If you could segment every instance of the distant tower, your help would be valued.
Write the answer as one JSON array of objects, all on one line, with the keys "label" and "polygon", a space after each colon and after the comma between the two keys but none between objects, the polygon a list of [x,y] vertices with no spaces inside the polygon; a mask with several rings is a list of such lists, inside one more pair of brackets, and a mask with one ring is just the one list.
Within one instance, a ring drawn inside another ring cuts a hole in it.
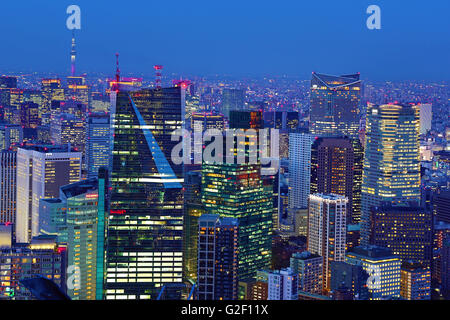
[{"label": "distant tower", "polygon": [[156,65],[154,66],[155,74],[156,80],[155,78],[156,87],[157,89],[161,89],[162,81],[162,72],[163,66],[161,65]]},{"label": "distant tower", "polygon": [[76,47],[75,38],[75,33],[73,30],[72,36],[71,53],[70,52],[71,62],[71,75],[72,77],[75,76],[75,70],[76,54],[75,45]]}]

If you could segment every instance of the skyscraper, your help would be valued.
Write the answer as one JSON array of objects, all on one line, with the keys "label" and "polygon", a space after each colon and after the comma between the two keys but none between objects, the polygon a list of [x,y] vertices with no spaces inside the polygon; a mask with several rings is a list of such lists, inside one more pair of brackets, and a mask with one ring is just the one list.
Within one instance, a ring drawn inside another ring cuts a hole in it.
[{"label": "skyscraper", "polygon": [[361,83],[359,74],[336,76],[321,74],[313,72],[311,81],[310,116],[310,129],[313,134],[322,135],[344,135],[353,138],[357,138],[358,134],[360,117],[359,112],[359,107],[361,96]]},{"label": "skyscraper", "polygon": [[224,217],[222,218],[218,215],[204,214],[199,218],[198,227],[198,261],[197,294],[198,300],[236,300],[238,292],[238,251],[239,231],[238,220],[235,218]]},{"label": "skyscraper", "polygon": [[404,261],[410,261],[419,262],[428,267],[431,265],[432,256],[433,228],[433,217],[431,211],[421,207],[402,204],[381,203],[381,205],[376,207],[371,207],[370,244],[391,249],[393,253],[398,256]]},{"label": "skyscraper", "polygon": [[16,192],[17,156],[17,151],[1,150],[0,153],[0,223],[11,223],[15,224],[16,218],[16,203],[17,205],[16,196],[17,196]]},{"label": "skyscraper", "polygon": [[368,244],[370,229],[370,207],[379,205],[381,201],[398,202],[420,202],[420,165],[419,142],[419,115],[417,106],[405,105],[395,105],[369,106],[367,113],[366,142],[364,160],[361,207],[362,211],[361,237],[362,245]]},{"label": "skyscraper", "polygon": [[66,113],[61,113],[53,118],[51,122],[51,132],[52,142],[55,144],[66,144],[70,143],[76,150],[84,153],[85,146],[86,126],[85,121],[81,118],[76,117],[72,114]]},{"label": "skyscraper", "polygon": [[344,196],[332,194],[313,194],[309,196],[308,213],[308,227],[307,248],[309,252],[319,255],[323,258],[323,291],[327,293],[330,289],[331,266],[330,265],[331,261],[344,261],[346,244],[346,218],[348,199]]},{"label": "skyscraper", "polygon": [[182,243],[183,231],[183,201],[182,186],[184,181],[182,165],[175,165],[171,160],[171,152],[177,141],[171,141],[171,132],[182,127],[182,89],[178,87],[168,88],[146,89],[130,92],[121,90],[111,93],[113,101],[112,106],[112,169],[110,183],[111,187],[107,245],[107,277],[105,285],[106,299],[144,299],[155,298],[165,283],[182,283],[183,261]]},{"label": "skyscraper", "polygon": [[314,138],[312,135],[304,133],[291,133],[289,136],[289,208],[306,208],[308,205],[308,197],[310,193],[311,157],[311,148]]},{"label": "skyscraper", "polygon": [[37,145],[35,146],[25,146],[18,149],[17,156],[17,203],[16,226],[16,237],[18,242],[23,243],[29,243],[31,237],[39,235],[39,200],[43,198],[54,198],[59,196],[59,188],[64,185],[70,184],[79,181],[81,177],[81,153],[72,151],[67,145],[51,146]]},{"label": "skyscraper", "polygon": [[0,122],[0,150],[6,149],[10,149],[12,146],[17,145],[23,142],[23,129],[20,125],[16,124],[12,124],[5,122]]},{"label": "skyscraper", "polygon": [[105,166],[106,168],[109,164],[110,152],[110,118],[109,114],[103,113],[93,113],[88,116],[87,120],[86,143],[85,147],[86,157],[86,166],[88,173],[88,178],[93,177],[97,177],[99,168]]},{"label": "skyscraper", "polygon": [[408,262],[404,262],[401,267],[401,288],[400,293],[402,298],[409,300],[430,300],[431,290],[431,272],[429,267],[426,267],[418,263]]},{"label": "skyscraper", "polygon": [[352,144],[350,139],[346,138],[316,138],[312,146],[311,159],[311,194],[316,193],[332,193],[345,196],[348,200],[347,215],[346,222],[352,223],[353,203],[354,165],[355,158]]},{"label": "skyscraper", "polygon": [[98,199],[99,197],[98,182],[94,177],[93,179],[85,180],[61,187],[59,197],[50,199],[41,199],[39,210],[39,230],[41,234],[53,235],[57,236],[58,242],[67,243],[67,262],[69,266],[73,266],[79,270],[79,275],[74,286],[67,288],[67,294],[74,300],[95,300],[96,296],[97,270],[96,271],[97,255],[98,210]]},{"label": "skyscraper", "polygon": [[230,111],[233,110],[243,110],[245,107],[245,90],[237,89],[223,89],[222,96],[222,104],[221,108],[222,112],[226,117],[230,117]]}]

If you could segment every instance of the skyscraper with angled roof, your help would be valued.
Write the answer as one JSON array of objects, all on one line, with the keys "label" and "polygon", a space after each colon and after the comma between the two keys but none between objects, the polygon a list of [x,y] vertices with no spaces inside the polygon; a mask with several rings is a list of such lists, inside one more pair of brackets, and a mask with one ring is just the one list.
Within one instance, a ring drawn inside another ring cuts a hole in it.
[{"label": "skyscraper with angled roof", "polygon": [[313,134],[322,135],[345,135],[356,139],[358,135],[360,117],[359,112],[359,107],[361,96],[361,82],[359,73],[357,74],[337,76],[321,74],[313,72],[311,81],[310,114],[310,129]]},{"label": "skyscraper with angled roof", "polygon": [[123,91],[111,92],[115,101],[112,106],[112,169],[110,179],[111,191],[108,227],[105,293],[105,299],[146,299],[155,298],[165,283],[182,283],[183,196],[182,187],[184,181],[182,165],[175,165],[171,160],[172,149],[179,142],[171,141],[171,132],[182,127],[182,87],[146,89],[136,91]]}]

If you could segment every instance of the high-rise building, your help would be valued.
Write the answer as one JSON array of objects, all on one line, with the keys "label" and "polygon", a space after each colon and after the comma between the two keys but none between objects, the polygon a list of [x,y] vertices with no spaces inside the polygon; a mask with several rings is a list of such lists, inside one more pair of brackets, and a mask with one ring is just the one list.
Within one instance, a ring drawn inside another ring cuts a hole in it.
[{"label": "high-rise building", "polygon": [[33,146],[25,146],[18,149],[17,154],[17,202],[16,225],[16,237],[18,242],[23,243],[29,243],[31,238],[39,234],[39,200],[43,198],[54,198],[59,196],[59,188],[64,185],[70,184],[79,181],[81,177],[81,153],[72,151],[67,145],[37,145]]},{"label": "high-rise building", "polygon": [[51,132],[52,142],[55,144],[69,144],[74,147],[76,151],[84,152],[85,147],[86,127],[85,121],[81,118],[76,117],[72,114],[67,113],[62,113],[52,118],[51,124]]},{"label": "high-rise building", "polygon": [[272,232],[272,194],[264,188],[261,177],[261,164],[228,164],[210,163],[204,162],[202,166],[202,201],[207,213],[218,214],[222,217],[230,217],[239,219],[239,252],[238,257],[239,261],[238,272],[239,281],[247,280],[254,277],[258,269],[269,268],[271,260]]},{"label": "high-rise building", "polygon": [[361,221],[361,242],[364,246],[369,243],[370,225],[370,207],[379,205],[381,201],[398,202],[420,202],[420,165],[419,142],[419,116],[417,107],[410,105],[382,105],[378,106],[369,106],[367,113],[366,137],[362,189],[361,208],[362,212]]},{"label": "high-rise building", "polygon": [[243,110],[245,107],[245,90],[237,89],[223,89],[222,96],[222,103],[221,107],[222,113],[227,117],[231,116],[230,115],[230,111],[233,110]]},{"label": "high-rise building", "polygon": [[10,223],[15,224],[16,220],[16,203],[17,205],[16,196],[17,196],[16,192],[17,158],[17,151],[1,150],[0,153],[0,223]]},{"label": "high-rise building", "polygon": [[290,268],[298,274],[298,283],[300,291],[307,292],[313,294],[322,294],[323,288],[323,258],[317,254],[313,254],[307,251],[300,253],[294,253],[290,259]]},{"label": "high-rise building", "polygon": [[74,266],[79,272],[75,285],[67,290],[67,294],[74,300],[95,300],[96,296],[97,270],[96,271],[97,256],[98,209],[98,201],[99,197],[98,182],[94,177],[93,179],[85,180],[61,187],[59,197],[50,199],[41,199],[39,210],[39,230],[41,234],[53,235],[57,236],[58,242],[67,243],[67,260],[69,266]]},{"label": "high-rise building", "polygon": [[172,148],[179,142],[171,140],[173,130],[181,129],[183,124],[182,87],[166,88],[146,89],[130,92],[122,90],[111,92],[112,104],[112,157],[110,187],[107,251],[107,278],[105,284],[106,299],[144,299],[155,298],[165,283],[181,283],[183,268],[183,198],[182,187],[184,182],[182,165],[175,165],[171,159]]},{"label": "high-rise building", "polygon": [[230,110],[229,115],[229,127],[232,129],[245,129],[243,130],[251,129],[255,129],[255,130],[264,128],[264,124],[261,111],[250,111],[234,110]]},{"label": "high-rise building", "polygon": [[183,256],[184,260],[184,277],[187,279],[196,280],[197,276],[198,244],[198,221],[200,217],[205,211],[202,204],[201,197],[201,171],[190,171],[185,174],[184,195],[184,208],[185,212],[184,219],[184,252]]},{"label": "high-rise building", "polygon": [[430,268],[417,263],[407,261],[402,264],[401,269],[401,286],[400,293],[401,297],[407,300],[430,300],[431,282],[431,273]]},{"label": "high-rise building", "polygon": [[351,296],[351,300],[369,300],[369,292],[367,286],[367,281],[369,276],[366,272],[361,265],[355,265],[351,264],[341,261],[331,261],[331,283],[330,287],[331,291],[336,292],[341,288],[345,288],[349,289]]},{"label": "high-rise building", "polygon": [[12,124],[5,122],[0,122],[0,150],[9,149],[14,146],[17,145],[21,144],[23,141],[23,127],[17,124]]},{"label": "high-rise building", "polygon": [[41,83],[42,97],[43,95],[42,104],[40,110],[40,116],[45,113],[50,113],[52,101],[57,101],[61,102],[65,100],[64,90],[61,85],[61,79],[42,79]]},{"label": "high-rise building", "polygon": [[450,236],[446,236],[446,238],[444,239],[441,251],[441,255],[440,276],[442,293],[446,299],[450,299]]},{"label": "high-rise building", "polygon": [[311,165],[311,148],[314,138],[312,135],[304,133],[291,133],[289,136],[289,208],[306,208],[308,205],[308,197],[310,193]]},{"label": "high-rise building", "polygon": [[396,298],[400,298],[400,277],[401,259],[397,256],[393,255],[389,249],[376,246],[361,246],[353,248],[353,251],[346,253],[345,262],[349,264],[362,266],[364,270],[369,276],[367,283],[371,301],[372,300],[382,300]]},{"label": "high-rise building", "polygon": [[239,231],[238,220],[235,218],[224,217],[222,218],[218,215],[203,214],[199,219],[198,224],[198,264],[197,287],[197,296],[198,300],[236,300],[238,293],[238,276],[237,272],[238,266],[238,243],[239,239],[238,235]]},{"label": "high-rise building", "polygon": [[421,263],[427,266],[431,266],[433,239],[433,220],[432,213],[428,210],[424,208],[416,206],[411,206],[407,204],[400,204],[394,205],[390,203],[381,203],[381,205],[376,207],[371,207],[370,244],[391,249],[392,253],[398,256],[404,261],[410,260]]},{"label": "high-rise building", "polygon": [[359,108],[361,97],[361,83],[359,74],[336,76],[321,74],[313,72],[311,81],[310,116],[310,129],[313,134],[322,135],[344,135],[353,138],[357,138],[358,134],[360,117],[359,112]]},{"label": "high-rise building", "polygon": [[432,120],[432,104],[420,104],[418,105],[420,112],[419,110],[420,118],[420,135],[425,134],[429,131],[431,130]]},{"label": "high-rise building", "polygon": [[191,120],[191,129],[195,132],[203,132],[209,129],[217,129],[221,131],[225,130],[225,123],[223,114],[218,114],[211,112],[196,112],[192,113]]},{"label": "high-rise building", "polygon": [[34,278],[38,275],[40,275],[50,280],[64,292],[66,291],[66,272],[67,268],[66,255],[66,246],[62,244],[57,244],[55,237],[49,236],[40,236],[32,239],[31,244],[12,244],[12,246],[4,246],[0,247],[0,300],[31,300],[33,297],[28,289],[23,286],[20,280]]},{"label": "high-rise building", "polygon": [[450,223],[450,190],[441,190],[440,192],[435,194],[433,198],[433,207],[434,215],[436,218],[436,220],[441,221],[446,223]]},{"label": "high-rise building", "polygon": [[323,291],[326,292],[330,290],[330,285],[331,269],[330,265],[331,261],[344,261],[345,257],[346,241],[346,218],[348,199],[344,196],[332,194],[313,194],[309,196],[308,213],[308,228],[307,247],[310,252],[318,255],[323,258]]},{"label": "high-rise building", "polygon": [[98,176],[98,171],[100,167],[106,167],[109,165],[110,155],[110,118],[109,114],[103,113],[93,113],[88,115],[87,121],[86,142],[85,146],[86,158],[86,166],[88,173],[88,178]]},{"label": "high-rise building", "polygon": [[351,224],[353,213],[353,201],[354,167],[355,157],[351,140],[347,138],[332,138],[326,137],[324,138],[316,138],[312,146],[311,157],[311,185],[310,189],[311,194],[316,193],[332,193],[342,195],[348,198],[347,217],[347,222]]}]

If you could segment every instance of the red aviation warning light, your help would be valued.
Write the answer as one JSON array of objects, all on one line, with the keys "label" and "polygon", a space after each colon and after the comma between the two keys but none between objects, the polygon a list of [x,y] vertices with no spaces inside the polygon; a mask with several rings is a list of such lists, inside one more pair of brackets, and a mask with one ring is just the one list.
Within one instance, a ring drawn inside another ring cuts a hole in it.
[{"label": "red aviation warning light", "polygon": [[155,79],[156,87],[157,89],[161,89],[162,79],[162,72],[163,66],[161,65],[154,65],[155,75]]}]

